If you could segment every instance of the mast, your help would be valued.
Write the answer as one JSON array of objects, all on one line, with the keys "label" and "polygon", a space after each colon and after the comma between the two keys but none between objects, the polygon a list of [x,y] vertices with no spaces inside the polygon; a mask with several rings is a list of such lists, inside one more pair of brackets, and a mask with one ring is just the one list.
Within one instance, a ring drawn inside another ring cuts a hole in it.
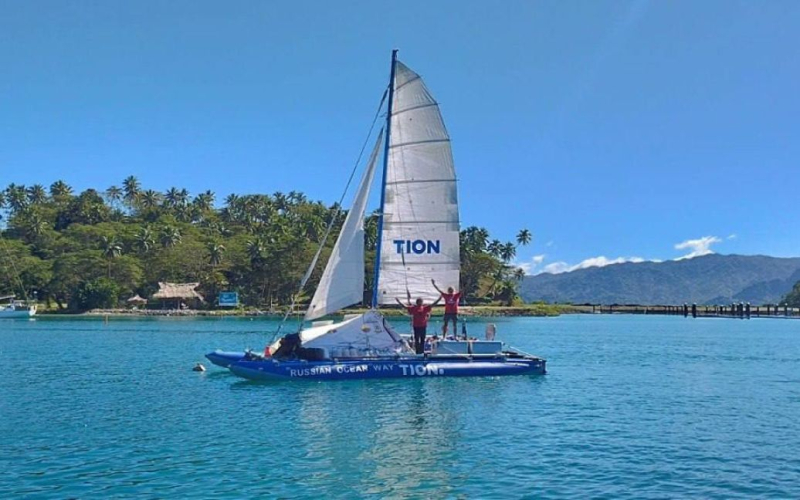
[{"label": "mast", "polygon": [[372,308],[377,308],[378,304],[378,289],[380,273],[380,261],[382,245],[382,234],[384,218],[385,196],[387,178],[389,150],[391,137],[391,122],[393,106],[394,90],[395,71],[398,49],[394,49],[392,52],[389,86],[388,102],[386,124],[386,133],[384,149],[384,153],[383,172],[381,184],[381,193],[380,210],[377,229],[377,237],[376,252],[374,264],[374,276],[373,283]]}]

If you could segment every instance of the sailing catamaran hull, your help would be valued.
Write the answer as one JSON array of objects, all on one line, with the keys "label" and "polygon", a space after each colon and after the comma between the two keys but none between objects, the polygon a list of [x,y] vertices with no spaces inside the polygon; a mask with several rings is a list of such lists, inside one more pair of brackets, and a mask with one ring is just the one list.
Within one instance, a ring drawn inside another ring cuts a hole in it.
[{"label": "sailing catamaran hull", "polygon": [[208,360],[215,365],[226,368],[228,368],[231,364],[241,360],[245,357],[245,351],[226,351],[216,350],[205,355]]},{"label": "sailing catamaran hull", "polygon": [[443,377],[496,376],[523,375],[542,375],[546,373],[546,360],[539,358],[499,358],[466,360],[457,358],[443,359],[428,358],[386,359],[335,360],[315,361],[293,360],[280,361],[276,360],[239,361],[231,364],[228,368],[236,375],[247,379],[260,381],[279,380],[347,380],[399,378]]}]

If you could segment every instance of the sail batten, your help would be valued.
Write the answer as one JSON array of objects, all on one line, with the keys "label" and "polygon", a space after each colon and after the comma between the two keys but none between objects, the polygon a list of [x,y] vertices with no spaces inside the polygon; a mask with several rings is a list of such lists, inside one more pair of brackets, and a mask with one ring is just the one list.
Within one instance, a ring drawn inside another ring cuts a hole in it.
[{"label": "sail batten", "polygon": [[434,278],[440,287],[458,287],[460,264],[459,239],[459,222],[456,179],[449,137],[437,103],[419,76],[398,60],[394,68],[394,99],[389,121],[391,133],[388,139],[386,176],[384,191],[383,222],[381,234],[380,271],[378,286],[379,304],[394,303],[395,299],[405,300],[408,294],[431,301],[439,295],[429,282]]},{"label": "sail batten", "polygon": [[373,149],[352,204],[330,256],[313,298],[305,315],[305,320],[309,321],[321,317],[362,301],[364,288],[364,231],[363,222],[370,189],[372,183],[383,136],[381,131]]},{"label": "sail batten", "polygon": [[449,139],[432,139],[428,140],[422,140],[404,143],[396,144],[391,145],[390,148],[398,148],[407,146],[411,146],[419,144],[438,143],[445,142],[450,143]]}]

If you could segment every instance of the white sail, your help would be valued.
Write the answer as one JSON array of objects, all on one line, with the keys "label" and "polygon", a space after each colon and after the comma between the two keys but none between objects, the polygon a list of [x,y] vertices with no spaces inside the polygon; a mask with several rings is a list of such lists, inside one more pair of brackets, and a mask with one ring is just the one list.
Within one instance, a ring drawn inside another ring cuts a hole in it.
[{"label": "white sail", "polygon": [[367,201],[383,136],[381,132],[372,152],[350,209],[305,316],[305,320],[312,320],[337,311],[343,308],[362,301],[364,288],[364,230],[363,223]]},{"label": "white sail", "polygon": [[[370,310],[365,313],[338,323],[305,329],[301,333],[302,345],[306,347],[325,348],[332,355],[338,357],[346,357],[350,355],[366,355],[368,350],[383,355],[396,354],[408,351],[408,345],[377,310]],[[348,349],[349,355],[336,354],[337,349]]]},{"label": "white sail", "polygon": [[430,283],[433,278],[440,288],[459,286],[460,257],[459,248],[459,219],[455,173],[449,137],[437,104],[420,77],[399,61],[395,67],[393,108],[391,118],[391,131],[386,178],[378,300],[380,304],[393,304],[397,297],[405,302],[407,291],[413,299],[420,297],[426,300],[435,300],[439,295]]}]

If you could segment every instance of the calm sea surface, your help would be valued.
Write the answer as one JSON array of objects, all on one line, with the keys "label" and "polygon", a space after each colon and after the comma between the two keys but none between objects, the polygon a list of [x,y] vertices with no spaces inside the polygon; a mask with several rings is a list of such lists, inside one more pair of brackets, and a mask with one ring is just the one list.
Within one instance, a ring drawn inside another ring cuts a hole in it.
[{"label": "calm sea surface", "polygon": [[276,322],[262,319],[72,319],[0,320],[0,498],[216,497],[371,498],[438,497],[474,498],[571,497],[658,498],[800,497],[800,321],[699,319],[622,316],[570,316],[552,319],[522,318],[496,320],[499,338],[548,359],[549,375],[531,377],[249,384],[214,366],[202,374],[190,370],[212,348],[263,348],[266,331],[274,330]]}]

